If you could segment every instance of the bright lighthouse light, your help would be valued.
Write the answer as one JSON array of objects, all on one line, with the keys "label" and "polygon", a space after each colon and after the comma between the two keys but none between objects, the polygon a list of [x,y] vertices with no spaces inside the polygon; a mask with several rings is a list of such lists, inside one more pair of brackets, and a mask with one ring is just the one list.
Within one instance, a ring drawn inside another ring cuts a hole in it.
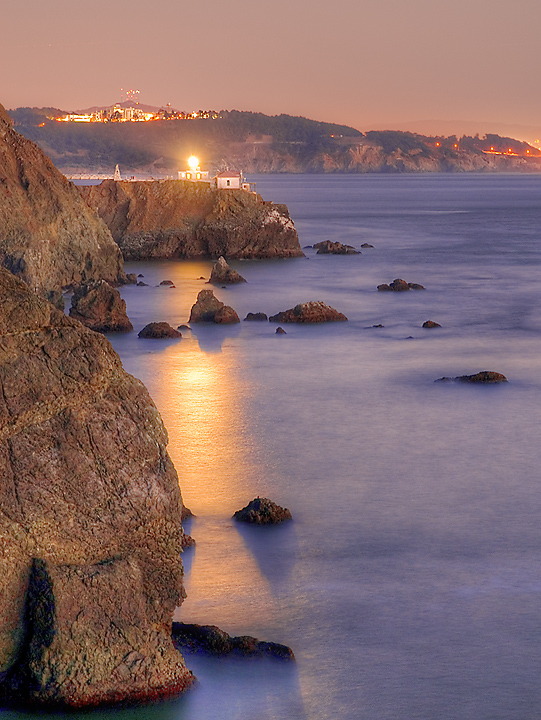
[{"label": "bright lighthouse light", "polygon": [[190,168],[192,171],[196,170],[199,165],[199,160],[196,156],[192,155],[188,160],[188,164]]}]

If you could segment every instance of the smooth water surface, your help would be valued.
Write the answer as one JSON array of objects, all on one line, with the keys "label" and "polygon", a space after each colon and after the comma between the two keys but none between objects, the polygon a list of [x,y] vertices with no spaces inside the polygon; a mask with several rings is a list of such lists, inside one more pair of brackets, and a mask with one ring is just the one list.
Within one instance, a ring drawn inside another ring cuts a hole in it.
[{"label": "smooth water surface", "polygon": [[[277,336],[274,323],[241,322],[238,326],[195,326],[178,341],[139,340],[136,334],[149,321],[166,320],[175,326],[187,322],[191,306],[210,272],[211,262],[130,263],[126,270],[143,274],[148,286],[122,289],[136,333],[109,336],[128,370],[145,382],[165,421],[185,503],[197,516],[189,525],[198,545],[185,553],[187,599],[176,615],[180,620],[218,625],[232,634],[247,634],[291,645],[297,658],[295,666],[256,661],[207,660],[186,656],[201,684],[183,700],[149,709],[113,713],[116,719],[341,720],[524,720],[541,716],[541,492],[539,431],[541,416],[541,176],[423,175],[371,176],[258,176],[258,190],[267,199],[287,203],[304,247],[325,239],[375,247],[353,256],[321,256],[307,248],[306,258],[284,261],[247,261],[231,263],[249,282],[214,292],[243,318],[249,312],[275,313],[307,300],[322,300],[348,315],[349,322],[310,326],[284,325],[287,335]],[[256,495],[267,496],[292,510],[294,522],[277,528],[238,527],[230,516]],[[468,374],[487,369],[505,373],[509,384],[483,387],[433,383],[438,377]],[[425,285],[425,291],[378,294],[376,286],[399,277]],[[420,327],[430,318],[443,326],[429,331]],[[173,279],[176,288],[156,287],[162,279]]]}]

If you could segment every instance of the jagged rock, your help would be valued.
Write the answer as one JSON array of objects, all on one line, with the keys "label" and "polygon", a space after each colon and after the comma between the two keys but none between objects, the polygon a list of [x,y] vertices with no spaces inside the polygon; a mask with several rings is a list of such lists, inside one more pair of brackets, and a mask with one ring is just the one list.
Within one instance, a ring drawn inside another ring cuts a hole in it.
[{"label": "jagged rock", "polygon": [[371,244],[367,243],[363,243],[362,245],[361,243],[361,248],[365,249],[372,248],[373,250],[374,246]]},{"label": "jagged rock", "polygon": [[79,188],[90,207],[95,208],[106,223],[125,258],[134,260],[208,257],[249,258],[303,257],[296,231],[286,206],[264,201],[259,195],[241,190],[211,188],[209,183],[174,180],[143,182],[118,182],[107,180],[98,185]]},{"label": "jagged rock", "polygon": [[285,330],[282,327],[278,326],[280,327],[276,328],[276,334],[287,334]]},{"label": "jagged rock", "polygon": [[71,303],[70,316],[75,318],[94,331],[103,332],[121,332],[132,331],[133,327],[126,313],[126,303],[121,297],[118,290],[102,279],[96,283],[92,283],[78,287],[73,294]]},{"label": "jagged rock", "polygon": [[127,273],[126,276],[126,284],[137,284],[137,275],[134,273]]},{"label": "jagged rock", "polygon": [[107,339],[57,310],[10,273],[0,268],[0,543],[1,590],[0,595],[0,696],[3,703],[25,702],[73,708],[125,701],[144,701],[179,694],[194,680],[171,641],[172,613],[183,597],[181,551],[183,536],[181,521],[182,504],[177,475],[166,450],[167,434],[157,410],[142,383],[126,372]]},{"label": "jagged rock", "polygon": [[339,242],[335,242],[328,240],[314,244],[313,248],[317,250],[317,254],[337,254],[341,255],[346,254],[359,254],[361,253],[352,246],[343,244]]},{"label": "jagged rock", "polygon": [[492,371],[481,371],[475,374],[453,377],[442,377],[434,382],[449,382],[472,383],[488,384],[508,382],[507,378],[503,374]]},{"label": "jagged rock", "polygon": [[57,170],[47,156],[33,143],[16,132],[5,109],[0,104],[0,264],[18,276],[43,296],[95,280],[104,279],[114,284],[126,283],[122,257],[107,227],[82,199],[78,189]]},{"label": "jagged rock", "polygon": [[174,622],[172,628],[172,635],[175,646],[188,649],[192,652],[221,657],[231,655],[240,655],[248,657],[270,657],[281,660],[291,661],[295,660],[293,651],[287,646],[277,643],[260,641],[256,638],[249,636],[243,636],[233,637],[216,626],[210,625],[206,626]]},{"label": "jagged rock", "polygon": [[208,282],[211,284],[219,284],[224,283],[233,284],[247,282],[238,272],[230,267],[222,255],[215,264],[212,269],[210,278]]},{"label": "jagged rock", "polygon": [[292,519],[291,512],[286,508],[281,507],[269,499],[257,497],[241,510],[235,512],[233,518],[238,521],[261,525],[275,524]]},{"label": "jagged rock", "polygon": [[183,337],[181,333],[166,322],[151,322],[144,327],[138,334],[138,337],[145,339],[156,339],[179,338]]},{"label": "jagged rock", "polygon": [[196,303],[192,306],[189,321],[190,323],[207,322],[213,322],[221,324],[230,324],[240,322],[237,313],[229,306],[227,306],[216,298],[212,290],[204,289],[199,292]]},{"label": "jagged rock", "polygon": [[268,321],[268,316],[264,313],[262,312],[252,313],[250,311],[244,319],[246,321]]},{"label": "jagged rock", "polygon": [[424,322],[422,326],[424,328],[439,328],[442,326],[434,321],[428,320]]},{"label": "jagged rock", "polygon": [[408,283],[402,279],[395,279],[392,283],[388,284],[382,284],[377,286],[378,291],[393,291],[398,292],[412,290],[421,290],[425,289],[424,286],[420,285],[416,283]]},{"label": "jagged rock", "polygon": [[338,321],[347,321],[347,317],[333,308],[320,301],[314,301],[296,305],[294,308],[281,312],[268,318],[270,322],[303,323],[312,323]]}]

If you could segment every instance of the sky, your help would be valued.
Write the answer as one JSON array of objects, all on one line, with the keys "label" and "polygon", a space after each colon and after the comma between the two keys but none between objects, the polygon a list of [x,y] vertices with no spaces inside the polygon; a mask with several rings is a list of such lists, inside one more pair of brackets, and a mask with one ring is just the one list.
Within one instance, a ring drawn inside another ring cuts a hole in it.
[{"label": "sky", "polygon": [[119,102],[121,88],[138,88],[140,103],[160,106],[169,103],[178,110],[215,109],[246,110],[275,115],[283,113],[349,125],[361,130],[395,128],[437,132],[438,124],[456,128],[468,123],[482,132],[519,126],[541,128],[541,97],[535,74],[541,65],[541,2],[535,0],[255,0],[70,0],[27,0],[3,4],[0,22],[0,102],[8,109],[24,106],[52,106],[66,111]]}]

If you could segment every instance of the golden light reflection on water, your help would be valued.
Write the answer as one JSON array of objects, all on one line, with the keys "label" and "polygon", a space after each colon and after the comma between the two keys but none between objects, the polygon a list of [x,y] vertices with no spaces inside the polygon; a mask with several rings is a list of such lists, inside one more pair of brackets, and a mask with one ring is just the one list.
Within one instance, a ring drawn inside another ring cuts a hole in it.
[{"label": "golden light reflection on water", "polygon": [[177,469],[185,502],[196,515],[231,514],[239,507],[239,502],[246,504],[257,492],[257,478],[264,472],[258,465],[253,430],[246,425],[245,404],[252,389],[242,377],[238,365],[237,351],[234,345],[229,345],[226,351],[202,352],[196,338],[186,333],[186,337],[160,360],[160,369],[165,380],[152,394],[160,410],[169,434],[169,452]]}]

